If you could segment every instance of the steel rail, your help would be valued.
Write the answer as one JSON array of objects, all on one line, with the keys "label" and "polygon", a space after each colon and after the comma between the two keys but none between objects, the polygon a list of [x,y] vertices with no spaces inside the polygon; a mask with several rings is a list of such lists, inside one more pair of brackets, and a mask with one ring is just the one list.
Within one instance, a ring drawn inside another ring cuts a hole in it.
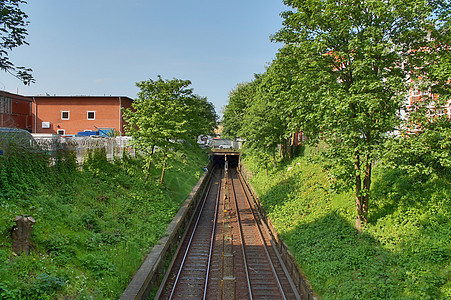
[{"label": "steel rail", "polygon": [[250,299],[253,299],[253,296],[251,286],[250,277],[248,268],[247,259],[245,248],[245,243],[241,221],[240,215],[239,212],[237,199],[235,191],[235,188],[233,184],[233,180],[232,176],[229,177],[231,178],[230,183],[232,188],[234,201],[235,202],[236,210],[237,221],[239,229],[241,244],[242,255],[243,255],[244,268],[246,276],[247,283]]},{"label": "steel rail", "polygon": [[213,219],[214,220],[213,225],[212,232],[210,240],[210,247],[209,251],[208,262],[206,272],[204,289],[203,298],[204,300],[206,299],[208,282],[209,275],[210,271],[212,255],[213,249],[214,239],[216,232],[217,217],[220,198],[220,190],[221,185],[219,183],[218,191],[216,199],[215,207],[215,211]]},{"label": "steel rail", "polygon": [[[268,250],[265,239],[259,224],[258,224],[257,220],[256,215],[253,208],[248,196],[246,192],[243,184],[238,175],[237,178],[239,181],[244,192],[245,196],[250,208],[250,210],[254,218],[253,219],[255,223],[259,233],[259,236],[262,242],[264,251],[265,251],[267,258],[275,279],[276,279],[277,284],[280,291],[283,299],[286,300],[286,297],[282,286],[274,266],[274,264]],[[234,189],[233,179],[232,181],[232,185],[234,193],[235,193],[235,187]],[[239,210],[237,210],[237,214],[239,215]]]},{"label": "steel rail", "polygon": [[[291,288],[293,291],[297,300],[301,300],[301,297],[296,287],[296,286],[291,277],[275,244],[271,238],[271,244],[283,270],[287,278]],[[253,198],[254,200],[254,195],[247,183],[242,177],[242,175],[238,172],[237,172],[239,180],[244,188],[243,189],[247,198],[249,203],[249,197]],[[272,236],[269,230],[264,222],[259,210],[256,210],[257,213],[259,217],[263,224],[263,228],[268,236]],[[247,195],[250,194],[250,196]]]},{"label": "steel rail", "polygon": [[[284,263],[282,258],[273,240],[271,238],[271,244],[274,248],[274,252],[276,255],[281,267],[282,267],[284,273],[287,278],[291,288],[293,291],[296,298],[296,300],[301,300],[301,296],[300,296],[295,284],[289,273],[287,268]],[[251,197],[253,199],[255,198],[254,194],[251,190],[247,183],[243,178],[243,177],[240,172],[237,172],[239,180],[240,180],[242,186],[246,188],[243,189],[246,196],[246,198]],[[257,209],[257,213],[259,217],[263,224],[263,228],[268,236],[271,236],[271,233],[270,233],[268,228],[264,222],[259,210]],[[247,195],[250,194],[250,196]]]},{"label": "steel rail", "polygon": [[[209,186],[204,198],[203,199],[202,205],[199,210],[197,218],[195,223],[186,249],[176,277],[170,294],[169,299],[172,299],[180,277],[180,275],[183,269],[184,264],[188,255],[192,242],[193,239],[201,216],[207,199],[210,192],[211,187],[210,183]],[[221,185],[219,180],[218,195],[220,194],[220,187]],[[219,199],[219,197],[216,198]]]}]

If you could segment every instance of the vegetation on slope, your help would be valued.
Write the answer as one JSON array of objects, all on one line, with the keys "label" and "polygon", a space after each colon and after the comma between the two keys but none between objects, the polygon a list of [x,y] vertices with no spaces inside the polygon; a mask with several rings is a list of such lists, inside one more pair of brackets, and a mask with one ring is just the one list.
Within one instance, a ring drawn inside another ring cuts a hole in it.
[{"label": "vegetation on slope", "polygon": [[318,154],[317,148],[307,148],[304,156],[296,158],[287,164],[281,164],[267,172],[260,166],[262,161],[248,156],[244,162],[253,175],[251,182],[259,197],[268,215],[304,270],[314,289],[324,299],[448,299],[451,295],[451,270],[450,266],[451,250],[450,238],[451,234],[451,204],[450,175],[446,172],[440,175],[420,176],[407,175],[404,170],[384,169],[378,163],[375,168],[374,185],[370,193],[374,200],[367,223],[359,234],[355,227],[355,208],[352,200],[353,194],[351,190],[337,192],[328,173],[324,168],[324,158]]},{"label": "vegetation on slope", "polygon": [[[151,180],[145,182],[146,174],[143,170],[144,158],[127,158],[109,164],[103,151],[93,152],[86,161],[81,172],[77,167],[73,154],[61,154],[55,165],[49,168],[48,160],[38,155],[18,153],[14,156],[0,158],[0,299],[50,299],[67,297],[71,299],[117,299],[123,291],[134,273],[139,267],[145,255],[165,232],[167,226],[202,173],[202,167],[206,162],[207,156],[198,149],[192,149],[184,155],[175,153],[172,167],[167,172],[166,185],[158,185],[159,171],[156,167]],[[33,250],[30,255],[15,255],[12,251],[11,229],[14,224],[14,218],[19,215],[31,215],[36,221],[32,233]]]}]

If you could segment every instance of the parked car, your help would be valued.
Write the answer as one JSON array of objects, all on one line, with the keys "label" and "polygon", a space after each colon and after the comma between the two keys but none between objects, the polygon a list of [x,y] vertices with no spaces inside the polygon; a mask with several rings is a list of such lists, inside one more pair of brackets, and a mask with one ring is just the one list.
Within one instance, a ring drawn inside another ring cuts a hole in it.
[{"label": "parked car", "polygon": [[40,149],[33,137],[28,131],[20,129],[10,128],[6,128],[0,127],[0,155],[4,155],[8,153],[13,148],[19,150],[29,151]]},{"label": "parked car", "polygon": [[213,139],[213,148],[216,149],[231,149],[233,148],[232,143],[233,145],[233,141],[229,139]]}]

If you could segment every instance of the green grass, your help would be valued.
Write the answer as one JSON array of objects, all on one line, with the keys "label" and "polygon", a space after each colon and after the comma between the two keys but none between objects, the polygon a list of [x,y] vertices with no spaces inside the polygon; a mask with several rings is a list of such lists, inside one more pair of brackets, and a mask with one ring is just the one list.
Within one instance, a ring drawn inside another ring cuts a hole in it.
[{"label": "green grass", "polygon": [[[22,155],[18,158],[0,158],[0,299],[51,299],[68,297],[72,299],[118,299],[145,256],[165,232],[167,226],[202,173],[207,160],[206,154],[194,148],[185,156],[174,154],[163,185],[158,185],[159,169],[154,167],[150,182],[144,182],[145,175],[143,171],[144,160],[140,158],[117,161],[113,164],[106,161],[104,152],[94,152],[86,162],[82,171],[77,170],[72,156],[63,156],[55,166],[48,168],[48,160]],[[10,233],[15,215],[29,214],[36,219],[32,234],[33,252],[28,256],[24,255],[16,256],[12,253],[12,241]]]},{"label": "green grass", "polygon": [[406,176],[396,170],[386,170],[376,165],[369,214],[369,222],[360,234],[355,230],[355,205],[352,191],[336,193],[326,171],[313,159],[314,151],[307,149],[306,155],[270,171],[268,176],[248,157],[244,162],[253,173],[252,184],[260,198],[264,207],[283,239],[287,243],[316,291],[323,299],[451,299],[451,270],[450,266],[451,250],[451,194],[449,177],[430,176],[427,180]]}]

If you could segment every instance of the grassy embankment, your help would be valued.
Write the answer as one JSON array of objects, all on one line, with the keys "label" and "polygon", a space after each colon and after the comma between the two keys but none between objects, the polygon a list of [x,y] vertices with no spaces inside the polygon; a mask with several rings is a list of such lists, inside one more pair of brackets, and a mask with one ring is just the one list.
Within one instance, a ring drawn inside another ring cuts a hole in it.
[{"label": "grassy embankment", "polygon": [[[7,158],[0,156],[0,299],[51,299],[68,297],[68,299],[117,299],[126,287],[131,277],[139,267],[145,255],[165,232],[167,226],[202,173],[207,160],[206,154],[198,149],[192,149],[188,155],[175,155],[175,164],[167,171],[163,187],[157,184],[160,170],[155,168],[150,182],[144,183],[143,160],[139,158],[107,163],[104,153],[94,153],[85,163],[82,171],[78,171],[72,156],[62,157],[56,165],[50,168],[46,159],[21,154]],[[30,215],[36,220],[31,237],[34,249],[29,256],[24,255],[16,256],[12,251],[11,229],[16,215]]]},{"label": "grassy embankment", "polygon": [[283,164],[269,172],[269,177],[250,157],[245,160],[246,167],[253,172],[252,184],[260,198],[266,211],[284,240],[288,245],[309,279],[313,287],[322,299],[451,299],[451,269],[450,265],[451,249],[451,204],[450,173],[443,176],[431,176],[427,180],[409,177],[397,170],[385,170],[376,165],[369,212],[369,222],[360,235],[355,228],[355,205],[352,191],[337,193],[332,190],[328,176],[317,157],[316,149],[307,148],[303,157],[298,157],[287,165]]}]

